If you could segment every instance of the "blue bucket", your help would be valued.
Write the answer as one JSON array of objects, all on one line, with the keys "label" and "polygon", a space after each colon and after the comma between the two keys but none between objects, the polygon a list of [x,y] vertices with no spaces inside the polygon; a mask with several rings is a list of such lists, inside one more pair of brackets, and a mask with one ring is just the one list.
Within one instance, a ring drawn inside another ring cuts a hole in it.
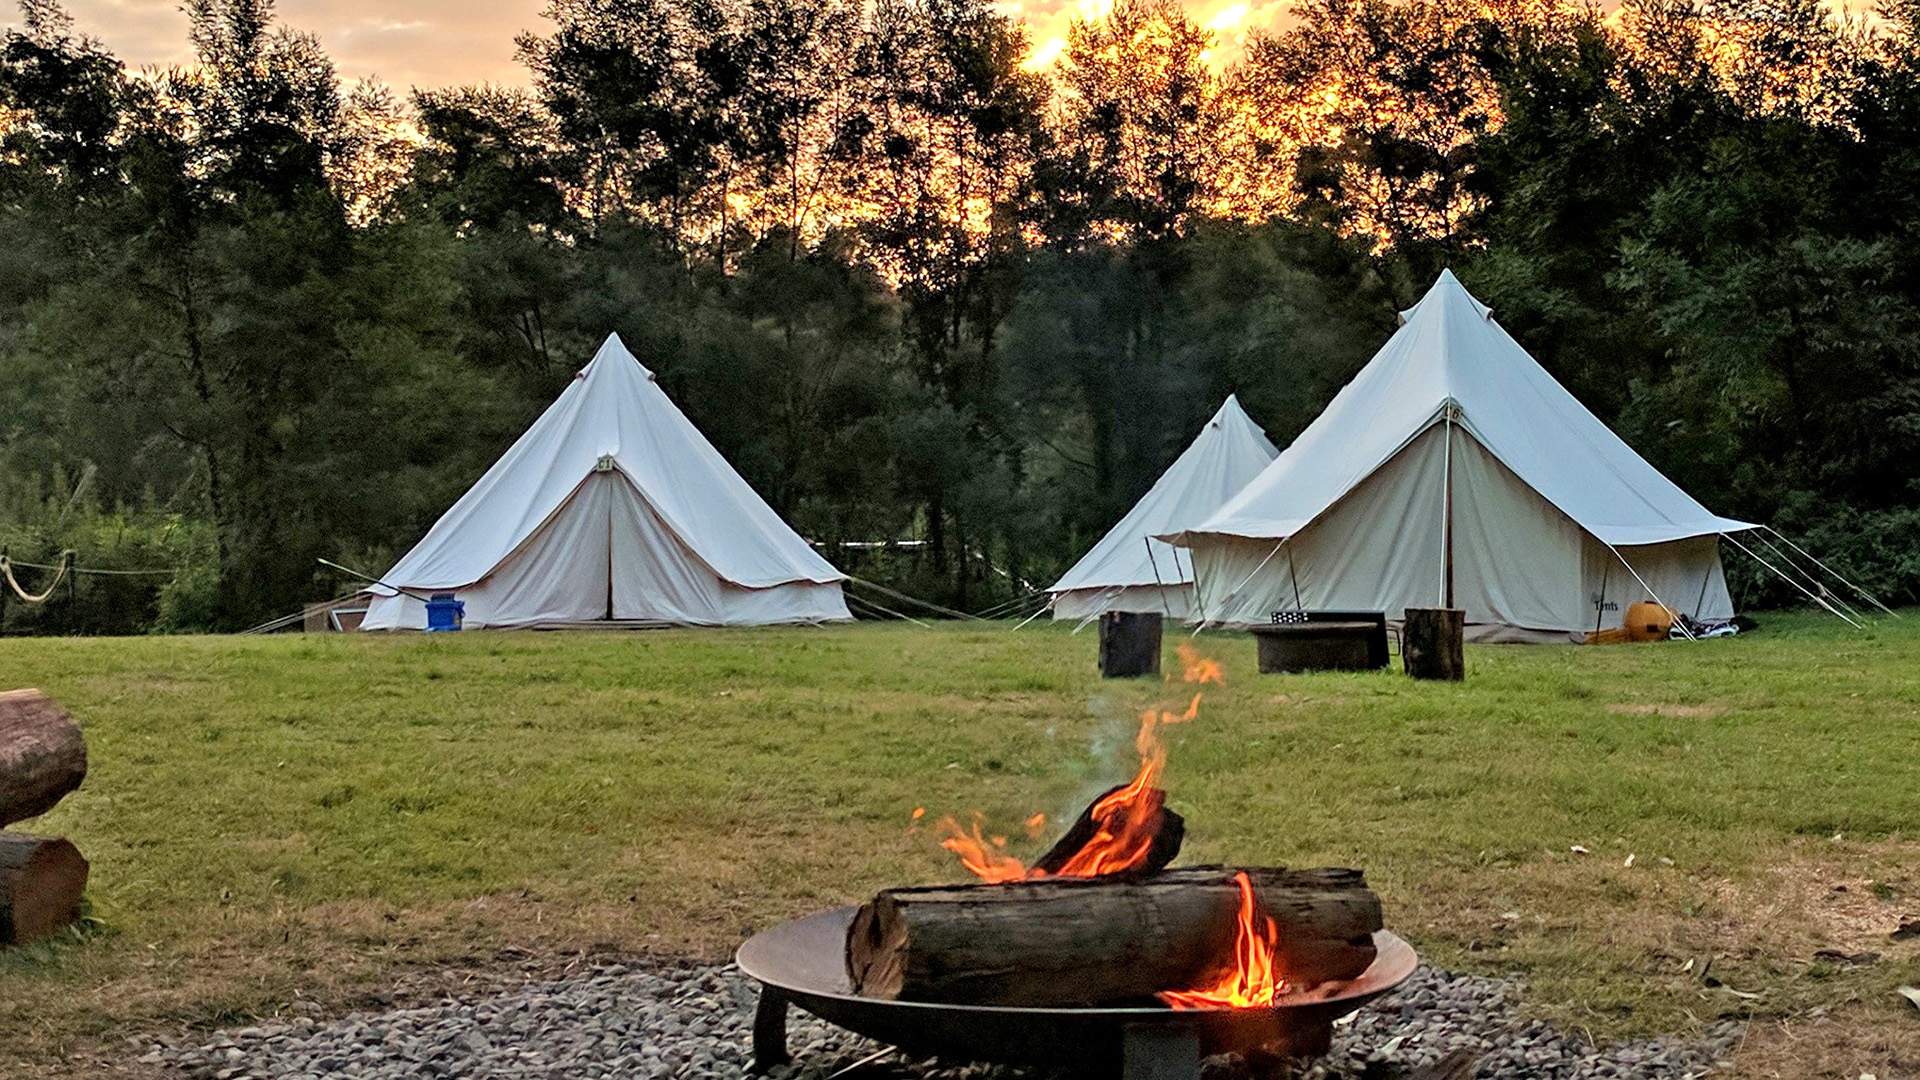
[{"label": "blue bucket", "polygon": [[455,599],[454,593],[436,593],[426,602],[427,632],[446,632],[459,631],[462,626],[464,611],[464,603]]}]

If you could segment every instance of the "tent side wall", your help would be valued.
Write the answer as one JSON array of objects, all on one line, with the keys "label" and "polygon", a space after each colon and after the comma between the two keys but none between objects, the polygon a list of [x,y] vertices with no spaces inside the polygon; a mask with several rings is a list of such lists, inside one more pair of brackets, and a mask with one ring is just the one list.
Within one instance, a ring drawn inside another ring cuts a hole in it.
[{"label": "tent side wall", "polygon": [[[1630,602],[1651,598],[1607,547],[1532,490],[1458,424],[1432,425],[1311,525],[1276,549],[1275,541],[1219,536],[1198,536],[1191,551],[1204,615],[1215,622],[1244,625],[1270,622],[1276,612],[1299,609],[1382,610],[1395,620],[1405,608],[1440,604],[1445,571],[1444,501],[1452,468],[1453,603],[1467,612],[1469,638],[1480,641],[1572,641],[1592,631],[1597,614],[1616,627]],[[1620,549],[1621,553],[1674,610],[1710,620],[1733,614],[1714,536]]]},{"label": "tent side wall", "polygon": [[1406,606],[1437,602],[1442,564],[1441,528],[1445,474],[1443,429],[1435,427],[1417,437],[1313,524],[1282,544],[1275,540],[1211,536],[1197,537],[1190,553],[1203,616],[1213,621],[1231,624],[1265,624],[1278,612],[1290,610],[1380,610],[1395,614]]},{"label": "tent side wall", "polygon": [[[1662,544],[1619,547],[1619,558],[1603,544],[1589,538],[1582,563],[1588,600],[1585,630],[1591,631],[1596,620],[1606,628],[1620,625],[1627,607],[1635,602],[1657,600],[1668,605],[1675,611],[1706,622],[1732,618],[1735,611],[1725,578],[1718,536],[1701,536]],[[1643,588],[1621,560],[1630,565],[1653,591]]]}]

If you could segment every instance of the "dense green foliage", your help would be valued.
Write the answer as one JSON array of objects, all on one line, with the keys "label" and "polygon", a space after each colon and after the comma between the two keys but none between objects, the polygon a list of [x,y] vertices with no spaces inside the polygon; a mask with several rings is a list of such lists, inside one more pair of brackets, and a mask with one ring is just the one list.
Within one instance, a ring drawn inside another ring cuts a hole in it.
[{"label": "dense green foliage", "polygon": [[[980,0],[555,0],[520,44],[529,90],[343,88],[315,39],[276,25],[270,0],[188,0],[196,64],[134,75],[48,0],[24,0],[20,25],[0,39],[0,541],[16,559],[49,563],[70,547],[90,566],[185,567],[181,578],[82,579],[62,610],[7,608],[0,629],[93,632],[245,625],[347,587],[316,556],[381,567],[409,545],[552,398],[608,331],[619,331],[688,413],[778,510],[845,567],[972,610],[1058,571],[1139,495],[1229,391],[1284,445],[1367,358],[1439,268],[1451,264],[1551,371],[1635,447],[1718,512],[1775,523],[1857,569],[1891,601],[1920,591],[1920,4],[1892,3],[1871,25],[1838,22],[1817,0],[1638,0],[1606,20],[1572,0],[1466,6],[1431,0],[1312,0],[1223,71],[1209,65],[1209,36],[1168,0],[1130,0],[1074,31],[1052,72],[1026,71],[1023,32]],[[925,540],[878,554],[845,542]]]}]

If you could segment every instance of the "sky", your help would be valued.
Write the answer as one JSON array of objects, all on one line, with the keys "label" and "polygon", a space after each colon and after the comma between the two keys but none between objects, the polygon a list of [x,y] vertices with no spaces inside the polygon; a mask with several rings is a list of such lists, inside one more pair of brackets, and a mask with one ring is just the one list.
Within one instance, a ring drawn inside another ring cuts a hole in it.
[{"label": "sky", "polygon": [[[540,0],[279,0],[278,9],[282,23],[317,34],[347,81],[371,75],[397,88],[442,86],[478,82],[525,83],[525,72],[515,63],[513,38],[520,30],[541,27]],[[175,63],[188,58],[184,19],[175,0],[66,0],[80,30],[103,41],[132,68]],[[1067,22],[1074,14],[1099,15],[1112,0],[1003,0],[1000,8],[1027,21],[1039,62],[1064,41]],[[1243,29],[1276,19],[1288,0],[1185,0],[1190,11],[1202,23],[1218,23],[1223,45],[1232,46]]]},{"label": "sky", "polygon": [[[545,0],[278,0],[282,23],[317,34],[346,81],[372,76],[400,90],[481,82],[525,84],[526,74],[514,61],[514,36],[521,30],[545,26],[539,15]],[[177,63],[188,58],[184,19],[175,0],[66,0],[81,30],[104,41],[130,68]],[[1045,67],[1064,45],[1067,24],[1072,17],[1098,17],[1111,7],[1112,0],[998,0],[999,8],[1026,21],[1034,49],[1029,64]],[[1274,26],[1283,18],[1290,0],[1183,0],[1192,17],[1218,34],[1220,62],[1236,54],[1247,30]],[[1872,0],[1828,0],[1837,6],[1866,9]]]}]

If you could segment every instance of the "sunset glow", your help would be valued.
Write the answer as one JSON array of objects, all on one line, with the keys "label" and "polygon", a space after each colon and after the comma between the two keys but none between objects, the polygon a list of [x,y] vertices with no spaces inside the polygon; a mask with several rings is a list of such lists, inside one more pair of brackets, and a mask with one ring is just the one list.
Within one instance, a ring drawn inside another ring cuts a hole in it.
[{"label": "sunset glow", "polygon": [[[409,0],[403,18],[395,18],[393,5],[372,0],[283,0],[278,10],[286,24],[316,34],[347,80],[374,77],[400,89],[484,82],[523,85],[528,77],[513,55],[515,34],[540,29],[543,0],[504,0],[478,5],[446,0]],[[134,68],[182,63],[190,57],[185,20],[177,0],[67,0],[80,29],[102,39]],[[1293,0],[1184,0],[1189,16],[1221,37],[1209,61],[1217,69],[1238,59],[1246,33],[1285,27]],[[1102,18],[1112,9],[1112,0],[1006,0],[998,9],[1025,24],[1033,47],[1025,66],[1032,71],[1049,68],[1062,56],[1070,21]],[[1873,11],[1872,0],[1830,0],[1831,7],[1864,17]],[[17,21],[9,3],[6,23]],[[1617,10],[1617,1],[1602,6]]]}]

